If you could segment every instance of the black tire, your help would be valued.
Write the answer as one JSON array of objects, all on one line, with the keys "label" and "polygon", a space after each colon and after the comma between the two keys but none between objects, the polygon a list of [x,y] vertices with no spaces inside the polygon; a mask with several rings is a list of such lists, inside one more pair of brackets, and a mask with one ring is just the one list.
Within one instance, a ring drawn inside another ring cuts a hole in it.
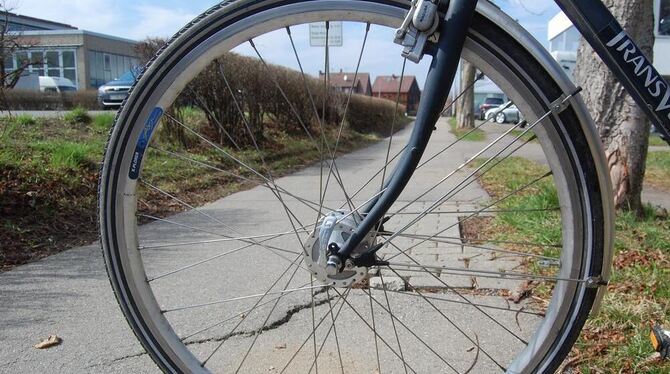
[{"label": "black tire", "polygon": [[[125,192],[123,187],[128,174],[129,156],[153,106],[153,93],[177,63],[217,31],[228,25],[262,10],[271,9],[294,2],[286,0],[271,1],[243,0],[225,2],[209,10],[179,32],[147,66],[119,112],[106,151],[100,179],[99,196],[99,213],[102,248],[110,281],[120,306],[128,322],[138,339],[155,362],[164,372],[186,372],[192,367],[180,347],[170,346],[167,342],[172,336],[160,336],[158,326],[164,322],[152,319],[152,306],[145,304],[147,295],[138,286],[131,270],[132,257],[128,257],[129,248],[123,247],[124,234],[121,230],[125,222],[123,207]],[[579,208],[584,227],[583,241],[583,258],[578,259],[580,279],[599,277],[607,272],[605,263],[610,244],[611,213],[607,180],[602,172],[603,163],[598,146],[589,130],[590,122],[584,118],[580,101],[576,101],[558,116],[551,117],[550,132],[556,139],[555,147],[565,151],[566,159],[571,163],[572,171],[566,178],[576,180],[574,194],[579,196],[582,204]],[[468,37],[470,41],[501,60],[509,62],[507,66],[519,80],[525,82],[525,88],[546,111],[550,111],[550,104],[566,93],[535,56],[480,10],[474,19]],[[571,302],[564,324],[553,327],[559,336],[542,354],[531,372],[553,372],[568,354],[589,314],[599,290],[580,283],[568,292]],[[405,9],[407,1],[381,0],[360,0],[361,4],[382,4]]]}]

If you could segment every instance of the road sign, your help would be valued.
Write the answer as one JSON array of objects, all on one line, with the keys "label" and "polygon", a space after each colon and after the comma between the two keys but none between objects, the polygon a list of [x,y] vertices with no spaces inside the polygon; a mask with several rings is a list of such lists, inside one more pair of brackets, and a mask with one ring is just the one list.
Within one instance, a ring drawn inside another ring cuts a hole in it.
[{"label": "road sign", "polygon": [[[321,22],[319,23],[310,23],[310,45],[314,47],[325,47],[326,31],[326,22]],[[330,21],[328,29],[328,45],[332,47],[341,47],[343,43],[342,21]]]}]

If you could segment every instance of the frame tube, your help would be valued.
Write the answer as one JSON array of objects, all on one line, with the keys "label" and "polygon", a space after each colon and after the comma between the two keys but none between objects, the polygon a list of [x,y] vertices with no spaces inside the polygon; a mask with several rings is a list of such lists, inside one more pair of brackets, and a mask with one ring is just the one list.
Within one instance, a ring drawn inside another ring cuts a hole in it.
[{"label": "frame tube", "polygon": [[445,104],[456,74],[466,36],[476,8],[477,0],[450,0],[446,15],[439,28],[440,36],[427,77],[425,86],[421,98],[413,131],[409,142],[398,165],[385,185],[384,193],[366,206],[365,217],[356,230],[338,251],[336,255],[341,259],[347,259],[365,237],[381,220],[406,186],[413,174],[425,150],[436,123]]}]

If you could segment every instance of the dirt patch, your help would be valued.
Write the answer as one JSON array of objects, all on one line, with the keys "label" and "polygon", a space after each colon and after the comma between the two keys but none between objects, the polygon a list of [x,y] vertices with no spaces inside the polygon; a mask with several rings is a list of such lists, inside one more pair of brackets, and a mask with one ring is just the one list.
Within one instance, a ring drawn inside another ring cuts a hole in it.
[{"label": "dirt patch", "polygon": [[489,216],[466,216],[464,217],[459,217],[459,226],[462,243],[479,244],[486,242],[487,238],[491,239],[488,232],[495,217]]},{"label": "dirt patch", "polygon": [[[97,190],[99,165],[90,162],[75,170],[60,174],[56,173],[39,174],[28,165],[24,165],[20,168],[3,165],[0,169],[0,272],[8,271],[17,266],[41,259],[73,247],[94,243],[99,237],[97,218]],[[181,179],[182,183],[174,185],[178,192],[170,191],[188,205],[198,207],[237,192],[253,188],[255,184],[248,182],[242,182],[238,179],[215,171],[209,171],[194,178]],[[159,192],[143,186],[139,191],[138,212],[152,217],[163,218],[185,211],[188,207]],[[274,176],[278,178],[301,169],[318,160],[318,156],[297,148],[280,152],[274,164]],[[344,138],[340,154],[359,148],[373,142],[374,138],[357,138],[347,135],[352,138]],[[138,223],[143,224],[152,220],[139,216]],[[153,181],[160,186],[165,180]],[[54,137],[64,136],[54,132]]]},{"label": "dirt patch", "polygon": [[70,187],[56,182],[48,184],[40,183],[41,181],[31,181],[30,177],[15,169],[7,168],[0,173],[0,243],[2,243],[0,253],[0,271],[6,271],[15,266],[39,259],[61,251],[72,246],[93,242],[97,236],[97,230],[95,216],[95,196],[97,188],[97,173],[91,172],[82,175],[76,187]]}]

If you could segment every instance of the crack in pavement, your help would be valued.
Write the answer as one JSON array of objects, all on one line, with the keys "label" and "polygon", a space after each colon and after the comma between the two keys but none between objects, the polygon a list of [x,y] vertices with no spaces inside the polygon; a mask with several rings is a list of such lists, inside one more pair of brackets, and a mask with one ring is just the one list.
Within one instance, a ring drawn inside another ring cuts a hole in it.
[{"label": "crack in pavement", "polygon": [[[312,307],[312,303],[311,301],[307,303],[296,305],[287,310],[282,317],[276,320],[270,324],[266,324],[262,329],[258,329],[229,333],[222,336],[188,341],[184,343],[186,346],[199,344],[203,344],[211,342],[222,342],[237,336],[247,337],[251,337],[257,334],[272,330],[277,329],[289,322],[295,314]],[[148,354],[146,351],[119,357],[105,363],[101,363],[87,366],[86,368],[91,368],[113,364],[125,360],[140,357]],[[334,300],[337,297],[334,295],[329,298],[324,298],[320,300],[314,300],[314,306],[315,308]],[[325,293],[325,288],[314,293],[315,297],[320,294]]]}]

